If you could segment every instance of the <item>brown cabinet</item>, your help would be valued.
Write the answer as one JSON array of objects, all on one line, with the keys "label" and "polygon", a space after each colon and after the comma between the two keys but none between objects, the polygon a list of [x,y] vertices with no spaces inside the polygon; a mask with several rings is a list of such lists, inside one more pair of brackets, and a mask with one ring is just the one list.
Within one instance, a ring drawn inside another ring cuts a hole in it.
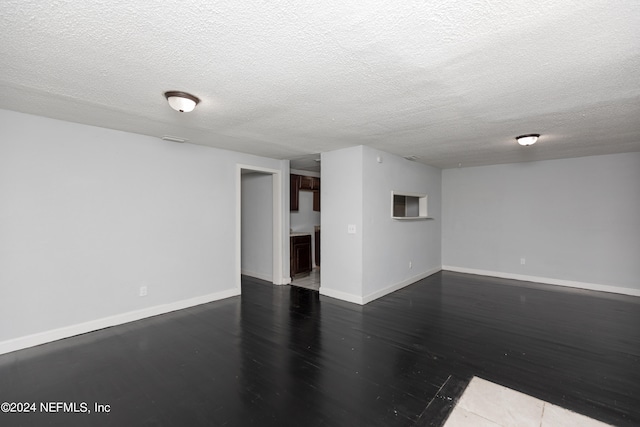
[{"label": "brown cabinet", "polygon": [[320,179],[316,177],[306,176],[301,176],[300,187],[301,190],[304,190],[315,191],[320,189]]},{"label": "brown cabinet", "polygon": [[313,191],[313,210],[320,212],[320,178],[315,177],[292,174],[290,176],[290,211],[299,211],[299,191]]},{"label": "brown cabinet", "polygon": [[321,212],[320,211],[320,192],[318,191],[314,191],[313,194],[313,211]]},{"label": "brown cabinet", "polygon": [[306,235],[290,236],[290,276],[293,278],[310,274],[312,266],[311,234]]},{"label": "brown cabinet", "polygon": [[299,193],[301,176],[292,174],[290,176],[290,211],[299,211]]}]

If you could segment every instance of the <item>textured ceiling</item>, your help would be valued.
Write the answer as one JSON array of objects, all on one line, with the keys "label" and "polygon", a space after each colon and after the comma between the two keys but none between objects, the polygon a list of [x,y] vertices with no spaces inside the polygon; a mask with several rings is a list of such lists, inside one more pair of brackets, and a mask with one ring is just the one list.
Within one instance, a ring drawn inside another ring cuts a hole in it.
[{"label": "textured ceiling", "polygon": [[[187,0],[170,2],[117,0],[1,0],[0,5],[0,107],[72,121],[155,136],[176,135],[194,143],[277,158],[314,160],[316,153],[362,144],[403,156],[416,155],[421,162],[443,168],[636,151],[640,151],[640,0],[610,0],[380,1],[300,1],[260,2]],[[194,112],[185,114],[171,110],[162,95],[167,90],[187,91],[203,99]],[[528,148],[518,147],[513,138],[522,133],[542,133],[540,143]]]}]

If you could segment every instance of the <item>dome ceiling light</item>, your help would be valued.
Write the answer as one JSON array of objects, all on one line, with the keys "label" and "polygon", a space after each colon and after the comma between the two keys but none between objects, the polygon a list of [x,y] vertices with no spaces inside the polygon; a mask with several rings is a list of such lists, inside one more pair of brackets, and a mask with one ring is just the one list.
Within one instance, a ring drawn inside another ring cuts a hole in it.
[{"label": "dome ceiling light", "polygon": [[517,142],[521,145],[524,146],[529,146],[535,144],[540,136],[540,134],[526,134],[528,135],[523,135],[516,137]]},{"label": "dome ceiling light", "polygon": [[192,95],[185,92],[175,91],[169,91],[164,94],[170,106],[175,110],[181,112],[191,112],[200,101],[198,98]]}]

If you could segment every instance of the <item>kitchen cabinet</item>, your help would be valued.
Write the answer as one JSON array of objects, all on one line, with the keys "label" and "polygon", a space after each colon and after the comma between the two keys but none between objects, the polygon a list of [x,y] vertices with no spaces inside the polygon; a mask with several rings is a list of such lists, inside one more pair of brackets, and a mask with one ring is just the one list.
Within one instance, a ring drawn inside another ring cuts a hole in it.
[{"label": "kitchen cabinet", "polygon": [[299,194],[301,175],[290,174],[290,211],[299,211]]},{"label": "kitchen cabinet", "polygon": [[312,263],[311,234],[297,234],[290,236],[290,274],[292,278],[298,277],[310,274],[313,266]]},{"label": "kitchen cabinet", "polygon": [[313,194],[313,211],[320,212],[320,192],[318,191],[314,191]]},{"label": "kitchen cabinet", "polygon": [[316,177],[306,176],[301,176],[300,187],[301,190],[304,190],[315,191],[320,189],[320,179]]},{"label": "kitchen cabinet", "polygon": [[319,212],[320,210],[320,178],[308,176],[304,176],[295,174],[290,174],[290,211],[299,211],[299,191],[313,191],[313,210]]}]

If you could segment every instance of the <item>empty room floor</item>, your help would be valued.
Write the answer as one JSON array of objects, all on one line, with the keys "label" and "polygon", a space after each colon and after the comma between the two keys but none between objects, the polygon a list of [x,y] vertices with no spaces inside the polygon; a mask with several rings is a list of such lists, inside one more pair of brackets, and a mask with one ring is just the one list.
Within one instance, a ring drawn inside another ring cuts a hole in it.
[{"label": "empty room floor", "polygon": [[[316,291],[293,286],[277,286],[243,276],[243,295],[6,354],[0,356],[0,402],[37,403],[37,410],[30,413],[0,413],[0,425],[251,426],[440,426],[459,409],[473,412],[464,393],[479,382],[537,399],[548,410],[569,411],[613,425],[631,426],[640,424],[640,298],[442,271],[363,307],[318,295]],[[483,391],[484,401],[500,402],[501,391]]]}]

